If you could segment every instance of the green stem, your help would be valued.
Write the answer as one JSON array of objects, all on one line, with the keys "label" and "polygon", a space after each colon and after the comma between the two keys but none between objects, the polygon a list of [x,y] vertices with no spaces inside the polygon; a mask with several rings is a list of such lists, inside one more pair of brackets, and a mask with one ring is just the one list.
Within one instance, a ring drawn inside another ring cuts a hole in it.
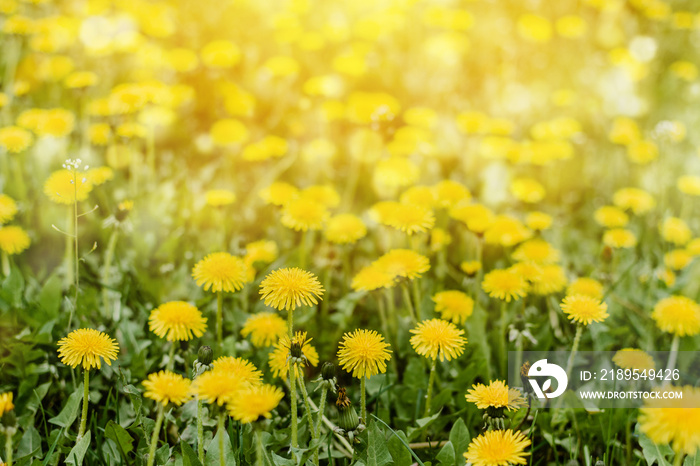
[{"label": "green stem", "polygon": [[424,417],[428,417],[431,412],[431,403],[433,387],[436,375],[437,357],[435,357],[431,364],[430,373],[426,398],[425,412]]},{"label": "green stem", "polygon": [[[296,365],[289,360],[289,370],[288,368],[290,383],[291,411],[291,444],[292,448],[298,448],[298,422],[296,380]],[[296,455],[292,454],[294,459]]]},{"label": "green stem", "polygon": [[84,369],[84,394],[81,419],[78,436],[77,435],[76,443],[80,441],[84,435],[86,430],[87,422],[88,411],[89,393],[89,370]]},{"label": "green stem", "polygon": [[2,269],[4,276],[9,276],[11,269],[8,254],[3,250],[1,254],[2,265]]},{"label": "green stem", "polygon": [[291,344],[291,341],[293,337],[293,310],[290,309],[288,312],[288,334]]},{"label": "green stem", "polygon": [[421,291],[420,286],[417,279],[412,280],[412,285],[414,304],[417,318],[422,320],[421,311],[422,295]]},{"label": "green stem", "polygon": [[679,448],[675,453],[674,457],[674,461],[673,466],[681,466],[683,461],[684,454],[683,453]]},{"label": "green stem", "polygon": [[501,305],[500,327],[499,332],[499,340],[501,344],[501,368],[503,374],[507,375],[507,359],[508,355],[507,340],[507,304],[505,300],[501,300]]},{"label": "green stem", "polygon": [[156,452],[159,435],[163,421],[164,417],[164,410],[165,406],[163,404],[159,404],[155,426],[152,435],[150,448],[148,458],[147,466],[153,466],[155,461],[155,452]]},{"label": "green stem", "polygon": [[171,345],[169,352],[168,361],[166,365],[166,370],[171,371],[173,370],[174,364],[174,358],[177,341],[173,341],[172,340]]},{"label": "green stem", "polygon": [[222,349],[223,331],[223,292],[219,291],[217,294],[217,303],[216,326],[216,334],[217,342],[219,349]]},{"label": "green stem", "polygon": [[[308,394],[305,384],[304,379],[303,372],[304,371],[300,370],[297,380],[304,401],[307,419],[313,442],[318,438],[320,432],[320,428],[318,432],[313,424],[313,420],[312,411]],[[318,466],[318,459],[312,464]],[[314,459],[318,450],[318,445],[314,454]]]},{"label": "green stem", "polygon": [[8,429],[6,433],[5,453],[6,455],[6,465],[8,466],[12,466],[13,462],[12,438],[12,434],[10,429]]},{"label": "green stem", "polygon": [[670,355],[669,353],[669,358],[667,366],[667,371],[673,372],[675,368],[677,360],[680,342],[680,337],[677,335],[675,335],[672,341]]},{"label": "green stem", "polygon": [[224,412],[223,410],[219,413],[218,422],[218,430],[217,432],[219,436],[219,452],[220,466],[225,466],[225,461],[224,438]]},{"label": "green stem", "polygon": [[306,253],[308,234],[308,230],[302,233],[301,236],[299,250],[299,267],[305,270],[307,258],[307,251]]},{"label": "green stem", "polygon": [[[316,432],[316,438],[320,437],[322,421],[323,419],[328,390],[325,385],[322,388],[320,401],[319,404],[316,424],[315,428]],[[319,456],[320,444],[314,449],[314,464],[319,465]]]},{"label": "green stem", "polygon": [[403,284],[402,288],[403,292],[403,295],[405,303],[409,310],[412,320],[416,323],[418,322],[415,311],[413,306],[408,288],[407,284]]},{"label": "green stem", "polygon": [[203,401],[198,399],[197,402],[197,424],[198,446],[198,456],[200,463],[204,464],[204,458],[205,460],[204,451],[204,440],[203,417]]},{"label": "green stem", "polygon": [[577,353],[581,338],[584,325],[577,325],[576,331],[572,347],[572,349],[567,362],[567,366],[566,370],[567,378],[570,376],[574,361],[576,353]]},{"label": "green stem", "polygon": [[73,284],[74,280],[73,247],[73,236],[75,233],[73,229],[73,213],[70,208],[67,212],[68,214],[67,225],[68,225],[66,238],[65,251],[65,259],[64,257],[66,275],[65,278],[65,287],[68,288]]},{"label": "green stem", "polygon": [[109,318],[111,315],[111,310],[108,285],[110,280],[111,265],[113,260],[117,242],[119,231],[116,227],[112,232],[110,236],[105,254],[104,263],[102,273],[102,281],[103,315]]},{"label": "green stem", "polygon": [[262,434],[260,428],[256,427],[255,429],[256,445],[256,466],[264,466],[264,452],[262,440]]},{"label": "green stem", "polygon": [[367,419],[366,398],[366,379],[363,375],[361,378],[361,414],[362,422],[366,425],[368,421]]}]

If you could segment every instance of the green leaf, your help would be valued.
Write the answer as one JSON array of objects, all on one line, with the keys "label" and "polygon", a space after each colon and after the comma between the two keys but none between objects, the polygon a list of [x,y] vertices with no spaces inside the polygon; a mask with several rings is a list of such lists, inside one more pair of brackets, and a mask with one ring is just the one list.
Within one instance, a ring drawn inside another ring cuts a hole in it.
[{"label": "green leaf", "polygon": [[83,464],[83,460],[91,441],[91,433],[89,430],[80,441],[76,443],[76,444],[70,452],[65,462],[67,464],[71,464],[75,466],[80,466]]},{"label": "green leaf", "polygon": [[19,307],[22,305],[22,296],[25,282],[23,276],[18,268],[13,266],[11,269],[10,273],[3,281],[1,290],[2,297],[9,301],[12,306]]},{"label": "green leaf", "polygon": [[462,418],[459,418],[454,424],[449,435],[449,439],[453,446],[455,452],[457,465],[462,465],[467,463],[462,454],[467,451],[471,438],[470,434]]},{"label": "green leaf", "polygon": [[218,431],[209,444],[206,450],[206,453],[204,466],[220,466],[219,447],[219,440],[221,435],[223,435],[224,451],[224,456],[225,466],[236,466],[236,463],[234,453],[228,435],[223,428],[223,432]]},{"label": "green leaf", "polygon": [[275,466],[296,466],[294,461],[282,457],[278,455],[273,452],[271,455],[273,462]]},{"label": "green leaf", "polygon": [[127,455],[133,450],[133,439],[124,428],[110,420],[106,423],[105,432],[105,437],[112,440],[116,443],[125,459],[128,459]]},{"label": "green leaf", "polygon": [[369,427],[368,432],[368,443],[366,453],[366,462],[367,466],[383,466],[392,462],[392,458],[386,446],[386,439],[383,431],[380,430],[376,422],[372,422]]},{"label": "green leaf", "polygon": [[443,447],[435,458],[439,461],[439,466],[454,466],[456,463],[456,459],[455,448],[449,440]]},{"label": "green leaf", "polygon": [[671,466],[670,462],[666,460],[666,457],[673,454],[673,450],[667,445],[658,445],[653,442],[637,428],[639,435],[639,443],[642,448],[642,453],[646,461],[648,466],[652,466],[658,462],[659,466]]},{"label": "green leaf", "polygon": [[45,311],[48,319],[55,318],[58,314],[61,302],[62,286],[62,279],[56,274],[54,274],[46,281],[38,296],[38,301],[41,309]]},{"label": "green leaf", "polygon": [[192,448],[187,442],[181,441],[180,443],[182,455],[183,462],[183,466],[202,466],[201,462],[200,462],[196,452]]},{"label": "green leaf", "polygon": [[80,404],[83,397],[83,384],[79,384],[81,385],[71,394],[61,412],[55,417],[48,419],[50,423],[66,428],[70,427],[76,419],[80,408]]},{"label": "green leaf", "polygon": [[411,452],[403,445],[408,443],[406,435],[403,431],[396,431],[395,435],[391,436],[387,443],[387,447],[395,465],[400,465],[411,464]]},{"label": "green leaf", "polygon": [[26,457],[41,456],[42,453],[41,448],[41,438],[37,430],[32,425],[26,429],[18,445],[17,458],[18,460]]},{"label": "green leaf", "polygon": [[684,461],[683,466],[700,466],[700,452],[696,452],[696,454],[692,456],[686,456],[685,460]]},{"label": "green leaf", "polygon": [[374,419],[386,427],[390,431],[392,432],[394,437],[398,437],[399,439],[404,446],[411,454],[416,461],[420,466],[425,466],[424,464],[410,447],[409,444],[400,437],[397,436],[397,433],[387,424],[379,418],[372,414],[370,414]]},{"label": "green leaf", "polygon": [[437,413],[431,416],[424,418],[418,419],[416,422],[418,428],[409,428],[408,433],[408,437],[410,441],[414,441],[423,435],[427,430],[441,415],[441,411],[438,411]]}]

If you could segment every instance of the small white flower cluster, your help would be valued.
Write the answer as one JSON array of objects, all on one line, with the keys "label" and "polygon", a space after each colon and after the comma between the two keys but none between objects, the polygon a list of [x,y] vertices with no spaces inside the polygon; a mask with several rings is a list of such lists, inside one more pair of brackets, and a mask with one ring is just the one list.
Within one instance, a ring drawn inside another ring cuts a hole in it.
[{"label": "small white flower cluster", "polygon": [[[82,160],[78,158],[79,159],[67,159],[62,166],[63,168],[76,173],[81,170],[86,171],[90,168],[88,165],[81,169]],[[83,177],[80,182],[83,184],[87,182],[87,178]],[[75,180],[70,180],[71,184],[73,184]]]}]

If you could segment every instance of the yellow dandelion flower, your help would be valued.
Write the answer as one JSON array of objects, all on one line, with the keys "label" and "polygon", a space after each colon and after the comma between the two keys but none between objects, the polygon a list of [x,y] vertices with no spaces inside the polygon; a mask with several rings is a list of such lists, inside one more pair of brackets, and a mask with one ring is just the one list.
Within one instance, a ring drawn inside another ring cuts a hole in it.
[{"label": "yellow dandelion flower", "polygon": [[390,288],[395,284],[394,276],[375,263],[372,264],[361,269],[353,278],[351,286],[354,291],[372,291],[381,288]]},{"label": "yellow dandelion flower", "polygon": [[13,397],[13,392],[7,392],[5,393],[0,393],[0,418],[5,413],[14,410]]},{"label": "yellow dandelion flower", "polygon": [[298,197],[299,195],[299,190],[294,186],[288,183],[282,182],[276,182],[259,192],[260,196],[266,203],[281,206],[285,205],[289,201]]},{"label": "yellow dandelion flower", "polygon": [[466,338],[462,337],[464,330],[458,329],[453,323],[438,319],[430,319],[418,323],[416,328],[409,331],[413,334],[410,340],[411,345],[418,354],[432,359],[449,360],[459,357],[463,352],[467,342]]},{"label": "yellow dandelion flower", "polygon": [[527,227],[533,230],[539,231],[543,231],[549,229],[552,223],[552,217],[545,213],[536,211],[528,214],[526,218],[526,223]]},{"label": "yellow dandelion flower", "polygon": [[59,359],[65,364],[74,368],[80,365],[85,369],[89,370],[94,367],[100,370],[101,366],[102,358],[109,366],[113,360],[116,360],[119,349],[117,342],[104,333],[93,329],[79,329],[72,332],[58,342],[58,351]]},{"label": "yellow dandelion flower", "polygon": [[306,198],[322,204],[329,208],[336,208],[340,203],[341,199],[335,188],[329,185],[314,185],[304,189],[300,193],[300,197]]},{"label": "yellow dandelion flower", "polygon": [[508,269],[496,269],[486,274],[482,282],[482,288],[490,297],[500,299],[509,302],[512,300],[517,300],[527,295],[528,288],[528,284],[521,274],[514,270]]},{"label": "yellow dandelion flower", "polygon": [[537,181],[531,178],[520,178],[512,181],[510,186],[510,190],[514,197],[523,202],[530,203],[536,203],[541,201],[545,195],[545,189],[543,185]]},{"label": "yellow dandelion flower", "polygon": [[10,197],[5,194],[0,194],[0,224],[7,223],[13,219],[18,210],[16,202]]},{"label": "yellow dandelion flower", "polygon": [[532,237],[532,231],[525,227],[518,219],[505,215],[499,215],[492,222],[484,233],[484,239],[487,244],[499,244],[506,247],[515,245]]},{"label": "yellow dandelion flower", "polygon": [[613,120],[613,125],[608,135],[611,142],[616,143],[614,144],[628,145],[641,139],[641,132],[637,123],[637,122],[630,118],[626,117],[618,117]]},{"label": "yellow dandelion flower", "polygon": [[448,245],[452,243],[452,238],[449,233],[445,229],[439,228],[435,228],[431,231],[430,238],[430,250],[433,252],[437,252],[445,249]]},{"label": "yellow dandelion flower", "polygon": [[218,189],[214,190],[210,190],[205,193],[206,204],[215,207],[219,207],[229,205],[234,203],[236,199],[236,195],[231,191],[223,189]]},{"label": "yellow dandelion flower", "polygon": [[603,298],[603,285],[598,281],[592,278],[582,277],[575,280],[568,286],[566,294],[569,295],[576,295],[576,294],[589,296],[599,300]]},{"label": "yellow dandelion flower", "polygon": [[5,149],[8,153],[20,153],[27,149],[33,143],[33,138],[30,132],[22,128],[15,126],[10,126],[8,127],[0,128],[0,147]]},{"label": "yellow dandelion flower", "polygon": [[367,124],[376,123],[393,120],[400,110],[400,104],[398,100],[389,94],[380,93],[354,92],[348,97],[347,104],[347,117],[349,121],[359,124]]},{"label": "yellow dandelion flower", "polygon": [[249,131],[243,123],[235,119],[223,119],[215,122],[211,128],[209,133],[213,142],[216,146],[226,146],[243,143],[249,138]]},{"label": "yellow dandelion flower", "polygon": [[235,373],[220,369],[212,369],[198,376],[193,382],[192,389],[199,399],[207,403],[214,404],[221,406],[232,401],[235,396],[239,391],[249,387],[251,383],[241,378]]},{"label": "yellow dandelion flower", "polygon": [[558,265],[551,264],[541,266],[539,272],[531,283],[531,289],[534,295],[544,295],[561,292],[565,288],[568,282],[564,269]]},{"label": "yellow dandelion flower", "polygon": [[261,417],[267,418],[271,418],[271,411],[276,408],[284,396],[284,392],[280,388],[270,385],[265,384],[247,388],[239,392],[228,406],[228,411],[230,416],[244,424],[256,421]]},{"label": "yellow dandelion flower", "polygon": [[260,240],[246,244],[246,252],[244,259],[247,263],[252,264],[257,262],[270,263],[274,262],[277,258],[279,254],[277,243],[271,240]]},{"label": "yellow dandelion flower", "polygon": [[67,169],[63,169],[53,172],[45,182],[43,191],[53,202],[61,204],[71,205],[77,202],[85,200],[92,189],[93,185],[92,181],[86,175],[79,173],[75,173]]},{"label": "yellow dandelion flower", "polygon": [[471,193],[463,184],[450,180],[442,180],[433,186],[434,195],[437,206],[449,209],[467,201],[471,200]]},{"label": "yellow dandelion flower", "polygon": [[669,217],[664,220],[660,227],[661,234],[665,240],[679,246],[685,245],[692,237],[692,232],[685,221],[676,217]]},{"label": "yellow dandelion flower", "polygon": [[12,225],[8,226],[0,227],[0,250],[9,255],[13,255],[21,253],[29,247],[31,242],[29,235],[20,227]]},{"label": "yellow dandelion flower", "polygon": [[658,147],[654,142],[646,140],[640,140],[630,143],[627,147],[627,155],[628,159],[635,163],[642,165],[645,165],[658,158]]},{"label": "yellow dandelion flower", "polygon": [[531,454],[524,451],[532,443],[521,431],[506,430],[497,430],[487,431],[471,441],[467,451],[463,456],[474,466],[496,466],[523,465],[527,464],[525,457]]},{"label": "yellow dandelion flower", "polygon": [[457,324],[462,324],[472,314],[474,307],[474,300],[461,291],[453,290],[449,290],[436,293],[431,299],[435,304],[435,311],[439,313],[443,319],[448,320]]},{"label": "yellow dandelion flower", "polygon": [[90,169],[86,172],[86,176],[94,186],[98,186],[103,184],[108,181],[112,180],[114,177],[114,171],[109,167],[104,166]]},{"label": "yellow dandelion flower", "polygon": [[401,204],[417,205],[426,208],[432,208],[436,203],[434,192],[432,188],[427,186],[417,185],[419,186],[411,186],[403,192],[399,198]]},{"label": "yellow dandelion flower", "polygon": [[476,234],[482,234],[490,228],[496,218],[495,214],[490,209],[483,205],[479,204],[470,204],[453,207],[450,211],[450,215],[451,217],[464,223],[470,231]]},{"label": "yellow dandelion flower", "polygon": [[507,386],[504,381],[496,380],[486,385],[480,383],[472,386],[465,396],[466,400],[469,402],[475,403],[478,409],[499,408],[504,408],[509,411],[518,409],[525,404],[525,400],[519,390]]},{"label": "yellow dandelion flower", "polygon": [[530,262],[534,262],[540,264],[551,264],[559,261],[560,257],[559,251],[553,247],[547,242],[541,239],[532,239],[521,243],[511,256],[517,261]]},{"label": "yellow dandelion flower", "polygon": [[685,249],[676,249],[671,251],[670,251],[664,255],[664,263],[669,269],[676,270],[681,270],[687,266],[693,259],[693,255]]},{"label": "yellow dandelion flower", "polygon": [[243,358],[228,356],[222,356],[212,362],[213,370],[222,372],[233,376],[245,384],[254,385],[259,385],[261,382],[263,374],[253,363]]},{"label": "yellow dandelion flower", "polygon": [[678,178],[677,182],[677,186],[680,191],[686,194],[694,196],[700,196],[700,176],[690,175],[686,175]]},{"label": "yellow dandelion flower", "polygon": [[670,444],[674,450],[680,454],[684,453],[688,455],[696,454],[700,448],[700,407],[700,388],[689,386],[685,386],[681,388],[677,387],[666,389],[674,391],[682,390],[683,398],[661,398],[646,402],[644,407],[640,409],[639,423],[640,429],[645,434],[655,443],[661,445]]},{"label": "yellow dandelion flower", "polygon": [[89,71],[76,71],[71,73],[65,78],[64,83],[65,87],[69,89],[84,89],[88,87],[92,87],[98,83],[99,79],[96,73]]},{"label": "yellow dandelion flower", "polygon": [[463,261],[460,265],[460,269],[466,274],[471,277],[475,276],[477,272],[478,272],[482,269],[482,265],[480,261],[471,260],[473,261]]},{"label": "yellow dandelion flower", "polygon": [[88,129],[88,137],[90,141],[93,145],[100,146],[104,146],[108,144],[110,140],[112,135],[112,131],[110,126],[106,123],[96,123],[90,125]]},{"label": "yellow dandelion flower", "polygon": [[599,225],[609,228],[623,227],[628,224],[629,219],[628,215],[620,208],[613,206],[603,206],[594,211],[594,219]]},{"label": "yellow dandelion flower", "polygon": [[412,205],[400,203],[394,203],[394,209],[383,219],[385,224],[406,233],[410,235],[417,233],[422,233],[432,229],[435,223],[435,218],[431,209],[416,205]]},{"label": "yellow dandelion flower", "polygon": [[279,310],[293,310],[302,305],[309,306],[317,305],[319,300],[323,294],[324,290],[316,276],[310,272],[295,267],[293,268],[282,268],[271,272],[260,284],[260,293],[265,305],[273,307]]},{"label": "yellow dandelion flower", "polygon": [[594,322],[603,322],[609,315],[607,312],[607,304],[595,298],[584,295],[571,295],[564,298],[561,304],[562,311],[567,315],[569,319],[581,324],[588,325]]},{"label": "yellow dandelion flower", "polygon": [[249,317],[241,330],[241,334],[244,338],[251,337],[251,341],[255,347],[267,347],[272,345],[282,337],[287,331],[287,325],[286,321],[274,313],[268,312],[263,312]]},{"label": "yellow dandelion flower", "polygon": [[186,341],[196,337],[201,337],[207,329],[206,324],[207,320],[196,307],[186,302],[180,301],[171,301],[163,304],[152,311],[149,318],[149,329],[161,338],[166,338],[167,341]]},{"label": "yellow dandelion flower", "polygon": [[397,190],[403,187],[408,186],[416,182],[420,173],[419,167],[409,159],[400,157],[393,157],[388,159],[378,161],[374,167],[373,178],[374,186],[379,192],[392,194]]},{"label": "yellow dandelion flower", "polygon": [[208,255],[194,266],[192,270],[192,275],[198,286],[202,286],[205,291],[218,292],[222,291],[229,292],[234,292],[240,290],[248,280],[249,275],[248,271],[249,267],[241,258],[225,252],[216,252]]},{"label": "yellow dandelion flower", "polygon": [[622,228],[615,228],[606,231],[603,236],[603,244],[612,248],[633,248],[637,243],[637,239],[633,232]]},{"label": "yellow dandelion flower", "polygon": [[241,51],[238,46],[232,42],[225,40],[215,40],[206,44],[202,49],[200,53],[202,62],[208,67],[222,69],[230,68],[237,64],[240,60],[242,55]]},{"label": "yellow dandelion flower", "polygon": [[321,230],[330,215],[327,209],[326,205],[308,198],[302,197],[288,201],[284,206],[281,219],[281,223],[285,226],[296,231]]},{"label": "yellow dandelion flower", "polygon": [[73,130],[75,126],[75,115],[70,111],[62,108],[48,109],[44,112],[35,131],[39,136],[51,136],[57,138],[61,138],[69,135]]},{"label": "yellow dandelion flower", "polygon": [[691,299],[683,296],[672,296],[663,299],[656,304],[652,313],[652,317],[661,330],[675,335],[681,337],[689,335],[691,336],[700,333],[700,305]]},{"label": "yellow dandelion flower", "polygon": [[626,348],[616,352],[612,359],[613,362],[619,367],[623,369],[636,369],[641,371],[646,370],[655,370],[656,365],[652,356],[645,352],[639,349]]},{"label": "yellow dandelion flower", "polygon": [[396,280],[403,278],[412,280],[419,277],[430,269],[430,263],[428,258],[411,250],[403,249],[393,249],[388,252],[375,261],[376,266],[383,270]]},{"label": "yellow dandelion flower", "polygon": [[360,218],[352,214],[340,214],[329,219],[324,230],[324,235],[329,242],[337,244],[353,244],[367,235],[367,228]]},{"label": "yellow dandelion flower", "polygon": [[636,188],[624,188],[615,192],[613,199],[613,203],[617,206],[623,209],[630,209],[637,215],[643,214],[651,210],[655,205],[655,200],[650,194],[643,190]]},{"label": "yellow dandelion flower", "polygon": [[386,372],[386,361],[389,361],[391,357],[390,345],[384,341],[384,337],[373,330],[360,329],[343,335],[343,341],[340,343],[337,355],[342,368],[354,377],[360,378],[364,377],[369,378],[374,375]]},{"label": "yellow dandelion flower", "polygon": [[191,398],[191,384],[190,380],[172,372],[168,371],[160,371],[160,372],[149,374],[148,378],[142,383],[146,390],[143,396],[166,406],[170,403],[179,407]]},{"label": "yellow dandelion flower", "polygon": [[[291,342],[287,335],[283,336],[275,345],[274,349],[269,355],[269,364],[274,377],[279,377],[286,380],[289,370],[289,365],[290,349],[293,341],[299,346],[301,353],[306,359],[311,366],[316,367],[319,361],[319,356],[315,347],[309,343],[311,340],[306,338],[306,332],[296,332]],[[298,376],[299,372],[299,367],[294,365],[295,374]]]},{"label": "yellow dandelion flower", "polygon": [[517,27],[520,36],[529,41],[536,43],[541,43],[549,41],[552,35],[552,24],[547,18],[533,14],[523,14],[518,18]]},{"label": "yellow dandelion flower", "polygon": [[700,238],[696,238],[692,240],[686,245],[686,249],[691,256],[696,256],[700,255]]}]

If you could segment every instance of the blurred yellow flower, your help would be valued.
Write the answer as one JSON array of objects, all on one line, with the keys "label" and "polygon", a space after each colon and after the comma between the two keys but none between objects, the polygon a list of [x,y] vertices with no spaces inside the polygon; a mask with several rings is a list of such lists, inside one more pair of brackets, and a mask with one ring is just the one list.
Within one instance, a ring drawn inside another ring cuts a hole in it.
[{"label": "blurred yellow flower", "polygon": [[257,262],[270,263],[276,260],[279,254],[279,251],[276,242],[271,240],[258,240],[260,241],[251,242],[246,245],[246,253],[244,257],[244,260],[251,265]]},{"label": "blurred yellow flower", "polygon": [[93,184],[86,174],[71,171],[67,169],[62,169],[56,171],[51,174],[44,184],[44,193],[52,201],[56,203],[70,205],[85,200],[92,189]]},{"label": "blurred yellow flower", "polygon": [[649,370],[654,370],[656,366],[653,357],[647,353],[639,349],[625,348],[615,353],[612,360],[619,367],[625,369],[636,369],[640,371]]},{"label": "blurred yellow flower", "polygon": [[685,175],[678,178],[677,182],[677,186],[680,191],[686,194],[694,196],[700,196],[700,176],[692,175]]},{"label": "blurred yellow flower", "polygon": [[222,356],[213,361],[212,364],[213,370],[222,372],[232,376],[245,384],[256,385],[260,384],[263,375],[261,371],[257,369],[253,363],[241,357],[226,356]]},{"label": "blurred yellow flower", "polygon": [[637,245],[637,238],[631,231],[621,228],[616,228],[605,231],[603,238],[603,243],[612,248],[631,248]]},{"label": "blurred yellow flower", "polygon": [[655,443],[659,445],[670,445],[677,455],[695,455],[700,447],[700,407],[700,389],[691,386],[663,388],[659,390],[682,391],[682,397],[665,397],[661,394],[652,401],[646,401],[644,407],[640,409],[639,422],[640,430],[645,434]]},{"label": "blurred yellow flower", "polygon": [[0,128],[0,147],[11,153],[19,153],[24,151],[32,144],[33,140],[31,133],[17,126],[10,126],[8,127]]},{"label": "blurred yellow flower", "polygon": [[19,226],[9,225],[11,226],[4,226],[0,227],[0,248],[5,254],[12,255],[19,254],[28,248],[31,242],[27,233]]},{"label": "blurred yellow flower", "polygon": [[540,264],[547,264],[559,262],[560,257],[560,252],[555,248],[543,239],[536,238],[525,241],[518,246],[512,255],[514,260],[526,262],[534,262]]},{"label": "blurred yellow flower", "polygon": [[660,229],[663,239],[676,245],[682,246],[689,242],[692,237],[692,233],[686,222],[680,218],[676,217],[669,217],[664,220],[660,226]]},{"label": "blurred yellow flower", "polygon": [[496,269],[486,274],[482,282],[482,288],[490,297],[500,299],[509,302],[512,300],[517,300],[526,296],[528,289],[528,285],[526,281],[520,274],[513,270],[509,269]]},{"label": "blurred yellow flower", "polygon": [[609,134],[609,138],[612,142],[617,144],[628,145],[640,140],[641,138],[641,134],[638,125],[633,119],[626,117],[618,117],[613,120],[613,124]]},{"label": "blurred yellow flower", "polygon": [[220,146],[226,146],[243,143],[249,138],[249,132],[246,126],[238,120],[232,119],[222,119],[215,122],[210,129],[210,135],[215,145]]},{"label": "blurred yellow flower", "polygon": [[251,337],[251,341],[255,347],[267,347],[272,345],[287,333],[287,325],[286,321],[274,313],[268,312],[263,312],[251,316],[247,319],[241,330],[241,334],[244,338]]},{"label": "blurred yellow flower", "polygon": [[474,308],[474,300],[461,291],[453,290],[448,290],[439,292],[432,296],[432,300],[435,304],[435,311],[440,313],[442,319],[448,320],[456,324],[463,324],[472,313]]},{"label": "blurred yellow flower", "polygon": [[521,37],[532,42],[539,43],[543,43],[549,41],[552,35],[552,26],[549,20],[541,16],[533,14],[525,14],[518,17],[517,30]]},{"label": "blurred yellow flower", "polygon": [[353,123],[362,124],[368,124],[384,122],[393,120],[400,111],[401,107],[399,101],[391,95],[383,93],[356,92],[351,93],[348,97],[346,114],[349,121]]},{"label": "blurred yellow flower", "polygon": [[328,221],[324,230],[324,236],[329,242],[337,244],[353,244],[367,235],[367,228],[360,218],[352,214],[342,214],[331,217]]},{"label": "blurred yellow flower", "polygon": [[110,126],[106,123],[97,123],[91,124],[88,128],[88,137],[90,141],[93,145],[100,146],[104,146],[108,144],[110,140],[112,135],[112,131]]},{"label": "blurred yellow flower", "polygon": [[168,371],[162,371],[150,374],[147,379],[143,383],[145,390],[144,397],[151,399],[165,406],[171,404],[179,406],[188,401],[191,397],[191,384],[190,380],[172,372]]},{"label": "blurred yellow flower", "polygon": [[330,215],[325,205],[310,198],[300,197],[289,201],[284,205],[282,213],[281,223],[285,226],[296,231],[321,230]]},{"label": "blurred yellow flower", "polygon": [[361,269],[353,278],[351,285],[352,289],[356,291],[372,291],[381,288],[390,288],[395,285],[394,276],[375,262],[372,264]]},{"label": "blurred yellow flower", "polygon": [[543,185],[537,181],[531,178],[519,178],[512,181],[510,187],[511,193],[519,200],[528,203],[536,203],[542,200],[545,195],[545,189]]},{"label": "blurred yellow flower", "polygon": [[651,316],[662,331],[670,333],[680,337],[687,336],[692,336],[700,333],[700,305],[691,299],[684,296],[670,296],[659,301],[655,306]]},{"label": "blurred yellow flower", "polygon": [[406,249],[392,249],[374,262],[379,269],[384,271],[396,281],[402,278],[406,278],[412,280],[416,278],[420,278],[423,273],[427,272],[430,268],[430,263],[428,258],[414,251]]},{"label": "blurred yellow flower", "polygon": [[539,212],[535,211],[528,214],[526,218],[526,223],[527,227],[533,230],[538,231],[543,231],[549,229],[552,223],[552,217],[544,212]]},{"label": "blurred yellow flower", "polygon": [[638,215],[643,214],[651,210],[656,204],[654,199],[650,194],[643,190],[636,188],[624,188],[615,192],[613,199],[615,205],[623,209],[629,209]]},{"label": "blurred yellow flower", "polygon": [[218,69],[226,69],[235,66],[240,60],[242,54],[238,46],[232,42],[225,40],[215,40],[208,43],[201,49],[200,54],[202,62],[208,67]]},{"label": "blurred yellow flower", "polygon": [[262,384],[244,389],[235,395],[232,400],[228,405],[228,413],[234,419],[244,424],[250,423],[256,421],[262,417],[269,419],[271,416],[271,411],[275,409],[284,396],[284,392],[280,388],[270,385]]},{"label": "blurred yellow flower", "polygon": [[462,271],[469,276],[473,276],[482,269],[482,264],[478,261],[464,261],[459,265]]},{"label": "blurred yellow flower", "polygon": [[678,271],[684,269],[692,260],[694,256],[684,249],[675,249],[670,251],[664,255],[664,264],[670,269]]},{"label": "blurred yellow flower", "polygon": [[628,224],[629,219],[628,215],[624,211],[617,207],[613,206],[603,206],[594,211],[594,219],[599,225],[609,228],[623,227]]},{"label": "blurred yellow flower", "polygon": [[248,266],[241,258],[225,252],[216,252],[208,255],[197,263],[192,270],[192,275],[198,286],[202,286],[205,291],[218,292],[234,292],[240,290],[248,280]]},{"label": "blurred yellow flower", "polygon": [[580,294],[600,300],[603,296],[603,285],[598,281],[594,279],[585,277],[575,279],[568,287],[566,292],[567,296]]},{"label": "blurred yellow flower", "polygon": [[236,201],[236,195],[232,191],[223,189],[216,189],[214,190],[210,190],[205,193],[205,197],[207,205],[215,207],[220,207],[232,204]]},{"label": "blurred yellow flower", "polygon": [[102,166],[90,169],[85,173],[86,177],[89,179],[93,186],[98,186],[103,184],[108,181],[112,180],[114,177],[114,171],[109,167]]},{"label": "blurred yellow flower", "polygon": [[18,210],[16,202],[9,196],[5,194],[0,194],[0,224],[7,223],[13,219]]},{"label": "blurred yellow flower", "polygon": [[13,392],[7,392],[5,393],[0,393],[0,417],[6,413],[14,409],[13,400]]},{"label": "blurred yellow flower", "polygon": [[580,38],[586,34],[588,27],[587,23],[581,16],[573,15],[569,15],[557,19],[555,26],[558,34],[563,37],[570,38]]},{"label": "blurred yellow flower", "polygon": [[299,190],[291,184],[283,182],[274,182],[259,193],[261,197],[266,203],[281,206],[296,198],[299,194]]}]

